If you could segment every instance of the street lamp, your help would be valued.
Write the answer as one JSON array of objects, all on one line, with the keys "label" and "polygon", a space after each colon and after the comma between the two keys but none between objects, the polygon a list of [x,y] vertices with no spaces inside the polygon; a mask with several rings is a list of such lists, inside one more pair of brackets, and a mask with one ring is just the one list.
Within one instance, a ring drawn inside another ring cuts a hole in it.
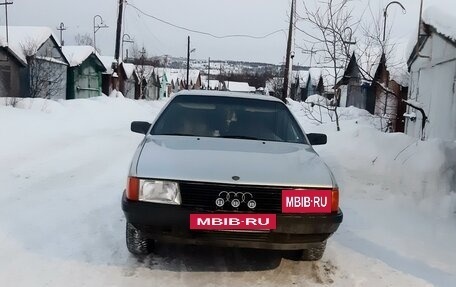
[{"label": "street lamp", "polygon": [[[134,42],[130,36],[129,34],[123,34],[122,39],[122,60],[124,57],[124,53],[123,55],[124,49],[124,43],[134,43]],[[125,39],[126,38],[128,39]],[[128,54],[127,55],[128,57]]]},{"label": "street lamp", "polygon": [[[96,49],[96,33],[99,29],[103,28],[107,28],[110,26],[105,25],[103,19],[100,15],[95,15],[93,18],[93,44],[95,51]],[[100,21],[100,23],[98,25],[96,21],[98,18]]]},{"label": "street lamp", "polygon": [[386,36],[386,25],[387,15],[387,11],[390,5],[395,4],[399,5],[402,9],[403,10],[403,14],[406,14],[406,10],[404,6],[399,2],[397,1],[393,1],[389,3],[384,10],[384,21],[383,38],[383,42],[385,42]]}]

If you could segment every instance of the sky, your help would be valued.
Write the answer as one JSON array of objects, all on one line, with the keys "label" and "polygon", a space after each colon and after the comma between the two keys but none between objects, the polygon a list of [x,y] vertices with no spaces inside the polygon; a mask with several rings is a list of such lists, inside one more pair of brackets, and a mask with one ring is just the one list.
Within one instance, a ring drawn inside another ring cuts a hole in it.
[{"label": "sky", "polygon": [[[261,36],[281,29],[287,31],[291,0],[128,0],[128,2],[146,13],[181,26],[217,35],[242,34]],[[165,54],[180,57],[186,57],[187,49],[187,36],[191,36],[191,45],[195,50],[191,58],[200,59],[241,60],[263,62],[278,64],[283,62],[285,57],[287,36],[282,31],[264,39],[230,38],[226,39],[218,39],[181,30],[159,22],[138,12],[131,6],[126,6],[123,32],[131,36],[139,47],[144,46],[150,56]],[[86,34],[93,35],[93,20],[95,15],[100,15],[109,28],[101,29],[96,33],[97,45],[103,55],[114,55],[115,34],[118,0],[79,0],[75,1],[61,0],[16,0],[8,7],[9,25],[48,26],[54,29],[55,35],[59,38],[59,33],[56,29],[62,21],[68,29],[64,33],[65,45],[73,45],[76,34]],[[419,0],[400,0],[408,12],[404,15],[401,8],[396,5],[390,5],[387,22],[392,38],[409,42],[411,37],[415,37],[419,14]],[[374,14],[379,14],[389,1],[353,0],[354,16],[365,22],[372,19],[368,5]],[[295,44],[295,64],[309,65],[310,59],[309,55],[303,53],[298,47],[303,45],[304,35],[296,31]],[[456,10],[456,0],[424,0],[424,6],[446,4],[445,8]],[[316,0],[304,0],[310,9],[315,9],[318,5]],[[5,24],[5,16],[0,7],[0,26]],[[298,0],[298,13],[303,12],[303,0]],[[302,22],[296,24],[302,29],[309,29],[308,25]],[[132,44],[125,43],[124,49],[132,49]],[[355,33],[355,39],[361,37]]]}]

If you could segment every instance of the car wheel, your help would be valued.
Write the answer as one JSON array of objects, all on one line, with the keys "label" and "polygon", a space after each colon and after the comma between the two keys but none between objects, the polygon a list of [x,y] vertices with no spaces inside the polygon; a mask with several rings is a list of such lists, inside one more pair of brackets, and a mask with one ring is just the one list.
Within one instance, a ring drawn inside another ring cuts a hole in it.
[{"label": "car wheel", "polygon": [[126,228],[126,244],[129,252],[135,255],[148,255],[153,251],[154,247],[154,241],[146,238],[142,235],[140,230],[133,225],[127,221]]},{"label": "car wheel", "polygon": [[324,253],[326,246],[326,241],[322,241],[318,246],[303,250],[300,251],[300,260],[305,261],[316,261],[321,259]]}]

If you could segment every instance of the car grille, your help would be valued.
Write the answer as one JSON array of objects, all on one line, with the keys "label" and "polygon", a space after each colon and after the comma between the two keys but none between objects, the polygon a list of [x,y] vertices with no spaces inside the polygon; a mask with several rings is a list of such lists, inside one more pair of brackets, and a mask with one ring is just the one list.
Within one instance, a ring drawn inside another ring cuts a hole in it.
[{"label": "car grille", "polygon": [[[197,208],[207,211],[239,211],[246,212],[250,211],[255,212],[268,212],[281,213],[281,196],[282,188],[274,187],[249,186],[233,185],[226,185],[203,183],[196,183],[183,182],[179,183],[182,200],[182,206]],[[219,194],[224,191],[226,192],[243,193],[249,193],[252,195],[252,199],[256,201],[256,206],[254,209],[250,209],[244,201],[238,208],[233,208],[231,204],[227,203],[222,207],[217,207],[216,203],[216,199],[220,197]]]}]

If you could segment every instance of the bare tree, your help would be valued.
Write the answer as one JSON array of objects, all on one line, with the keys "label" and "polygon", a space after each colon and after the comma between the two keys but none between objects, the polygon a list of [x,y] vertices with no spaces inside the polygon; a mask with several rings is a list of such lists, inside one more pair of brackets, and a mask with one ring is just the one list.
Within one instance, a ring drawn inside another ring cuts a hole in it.
[{"label": "bare tree", "polygon": [[27,60],[29,76],[29,97],[33,98],[42,97],[40,98],[50,99],[55,97],[62,93],[62,85],[65,75],[65,69],[58,69],[65,66],[62,64],[57,62],[52,56],[52,48],[50,48],[40,52],[38,56],[38,44],[32,41],[28,41],[22,45],[22,48]]},{"label": "bare tree", "polygon": [[75,39],[76,45],[82,46],[81,45],[93,46],[93,39],[88,33],[82,34],[78,33],[75,37]]},{"label": "bare tree", "polygon": [[[335,115],[336,119],[337,130],[340,131],[339,118],[337,108],[340,100],[340,96],[337,92],[335,87],[350,56],[350,36],[347,40],[347,32],[353,33],[352,27],[358,26],[359,21],[354,20],[353,15],[352,0],[323,0],[318,2],[319,4],[316,9],[312,10],[306,5],[306,1],[303,1],[304,7],[303,13],[299,18],[305,22],[310,29],[307,31],[298,27],[296,28],[305,34],[305,44],[304,51],[308,51],[315,54],[319,65],[329,70],[330,84],[333,85],[335,99],[333,105],[329,107]],[[308,45],[312,45],[312,49],[307,49]]]}]

